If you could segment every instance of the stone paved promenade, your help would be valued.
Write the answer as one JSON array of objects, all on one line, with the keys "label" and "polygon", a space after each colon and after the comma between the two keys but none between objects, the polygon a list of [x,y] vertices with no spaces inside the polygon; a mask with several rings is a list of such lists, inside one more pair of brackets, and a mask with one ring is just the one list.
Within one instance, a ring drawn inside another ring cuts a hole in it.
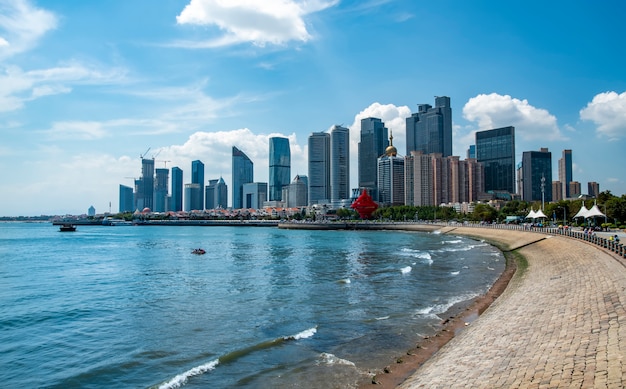
[{"label": "stone paved promenade", "polygon": [[424,364],[399,387],[404,389],[425,388],[626,388],[626,267],[618,260],[618,256],[579,240],[545,234],[518,232],[477,228],[443,228],[451,234],[479,235],[488,240],[498,240],[510,249],[522,247],[519,251],[529,262],[528,268],[517,273],[504,293],[476,320]]}]

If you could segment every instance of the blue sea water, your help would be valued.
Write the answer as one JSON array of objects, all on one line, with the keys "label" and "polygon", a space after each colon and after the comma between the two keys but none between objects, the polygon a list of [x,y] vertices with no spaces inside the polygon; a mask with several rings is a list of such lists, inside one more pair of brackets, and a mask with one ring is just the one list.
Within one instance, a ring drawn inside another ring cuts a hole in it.
[{"label": "blue sea water", "polygon": [[[134,388],[350,388],[367,379],[373,369],[381,368],[413,346],[424,335],[432,334],[441,321],[439,315],[456,303],[469,300],[487,291],[503,270],[506,262],[498,250],[482,242],[450,235],[395,231],[316,231],[282,230],[268,227],[80,226],[75,233],[61,232],[49,223],[4,223],[0,225],[0,380],[4,387],[91,388],[117,387]],[[194,256],[191,250],[202,246],[208,253]]]}]

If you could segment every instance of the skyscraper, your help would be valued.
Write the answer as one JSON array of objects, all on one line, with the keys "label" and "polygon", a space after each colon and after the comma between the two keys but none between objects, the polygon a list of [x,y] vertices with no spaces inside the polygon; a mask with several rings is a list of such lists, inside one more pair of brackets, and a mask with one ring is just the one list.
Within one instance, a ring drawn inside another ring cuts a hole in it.
[{"label": "skyscraper", "polygon": [[377,177],[378,171],[377,164],[378,158],[384,155],[385,149],[389,146],[388,135],[388,131],[381,119],[369,117],[361,120],[361,126],[360,141],[358,145],[358,184],[359,188],[366,188],[371,197],[375,200],[378,198],[377,189]]},{"label": "skyscraper", "polygon": [[243,188],[244,184],[251,183],[253,182],[253,162],[249,159],[247,155],[233,145],[232,150],[232,209],[238,209],[243,208]]},{"label": "skyscraper", "polygon": [[406,119],[406,155],[410,155],[410,151],[421,151],[426,154],[439,153],[444,157],[452,155],[452,120],[451,113],[450,98],[445,96],[435,97],[435,107],[425,104],[418,105],[418,112],[413,114]]},{"label": "skyscraper", "polygon": [[484,191],[504,191],[515,194],[515,128],[511,126],[489,130],[476,132],[476,160],[484,165]]},{"label": "skyscraper", "polygon": [[211,179],[210,181],[209,179],[209,183],[205,188],[205,209],[217,209],[216,195],[218,180],[219,179]]},{"label": "skyscraper", "polygon": [[200,184],[196,183],[188,183],[184,185],[184,192],[185,198],[184,205],[185,211],[200,210],[204,209],[203,205],[201,202]]},{"label": "skyscraper", "polygon": [[330,174],[331,196],[331,201],[336,202],[350,198],[350,170],[349,161],[350,157],[349,148],[349,129],[341,126],[335,125],[330,132]]},{"label": "skyscraper", "polygon": [[119,189],[119,212],[134,212],[134,197],[133,188],[120,184]]},{"label": "skyscraper", "polygon": [[260,209],[263,207],[263,203],[267,200],[267,195],[268,187],[267,183],[253,182],[255,183],[247,183],[243,185],[243,201],[244,203],[243,208],[247,208]]},{"label": "skyscraper", "polygon": [[308,192],[308,197],[309,205],[317,204],[321,202],[328,202],[330,199],[330,134],[325,132],[313,132],[308,139],[308,175],[309,179]]},{"label": "skyscraper", "polygon": [[292,182],[289,186],[287,205],[287,207],[302,207],[307,205],[308,201],[308,190],[306,180],[301,178],[298,174]]},{"label": "skyscraper", "polygon": [[158,212],[166,212],[168,206],[167,203],[168,191],[169,169],[163,168],[156,168],[156,176],[154,192],[154,207],[153,211]]},{"label": "skyscraper", "polygon": [[291,163],[290,152],[289,139],[280,137],[273,137],[269,139],[269,201],[282,201],[282,187],[290,184],[290,177],[291,173],[290,168]]},{"label": "skyscraper", "polygon": [[178,167],[172,167],[171,190],[172,190],[171,197],[171,204],[168,205],[168,210],[178,212],[183,210],[183,171]]},{"label": "skyscraper", "polygon": [[227,186],[225,182],[222,177],[220,177],[217,183],[215,191],[216,199],[215,197],[216,206],[225,209],[227,208],[228,194]]},{"label": "skyscraper", "polygon": [[204,164],[200,160],[192,161],[191,171],[191,180],[192,178],[191,184],[199,184],[198,204],[193,204],[198,208],[191,208],[194,209],[199,210],[203,209],[204,203]]},{"label": "skyscraper", "polygon": [[384,155],[378,158],[377,162],[378,174],[378,181],[377,185],[379,193],[379,202],[384,205],[392,206],[405,204],[405,164],[404,158],[397,156],[397,150],[392,143],[392,137],[390,137],[390,144],[386,149]]},{"label": "skyscraper", "polygon": [[155,160],[153,159],[141,158],[142,164],[142,173],[141,182],[138,195],[137,197],[138,207],[141,210],[145,208],[149,208],[152,210],[153,206],[154,186],[154,178]]},{"label": "skyscraper", "polygon": [[571,196],[569,183],[573,181],[572,156],[572,150],[567,149],[562,151],[562,158],[559,159],[558,164],[558,168],[559,180],[562,184],[562,198],[565,199],[570,198]]},{"label": "skyscraper", "polygon": [[552,167],[551,152],[546,148],[541,148],[541,151],[529,151],[523,152],[522,159],[522,173],[523,187],[522,200],[527,201],[537,201],[548,202],[552,201]]}]

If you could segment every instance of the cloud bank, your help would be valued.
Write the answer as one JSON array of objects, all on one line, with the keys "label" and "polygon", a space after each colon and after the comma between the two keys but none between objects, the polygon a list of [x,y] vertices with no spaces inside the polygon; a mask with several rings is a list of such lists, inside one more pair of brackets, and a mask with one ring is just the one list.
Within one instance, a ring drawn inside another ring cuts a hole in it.
[{"label": "cloud bank", "polygon": [[598,94],[588,103],[586,107],[580,110],[580,119],[594,122],[597,127],[597,131],[598,135],[607,137],[613,140],[617,140],[626,136],[626,92],[619,94],[613,91]]},{"label": "cloud bank", "polygon": [[312,38],[307,29],[304,17],[308,14],[319,11],[335,5],[339,1],[322,1],[266,0],[262,1],[244,0],[231,0],[227,1],[213,0],[192,0],[176,18],[178,25],[216,26],[222,33],[216,38],[201,42],[178,43],[182,46],[193,47],[217,47],[243,43],[251,43],[258,46],[265,46],[266,44],[283,45],[291,41],[306,42]]}]

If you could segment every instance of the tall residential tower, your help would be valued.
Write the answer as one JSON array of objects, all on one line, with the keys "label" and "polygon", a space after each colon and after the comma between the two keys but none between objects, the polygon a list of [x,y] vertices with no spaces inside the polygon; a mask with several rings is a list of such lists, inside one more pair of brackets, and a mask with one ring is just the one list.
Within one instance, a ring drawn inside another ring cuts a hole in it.
[{"label": "tall residential tower", "polygon": [[349,136],[349,129],[341,126],[335,125],[330,132],[330,175],[331,197],[331,202],[338,202],[342,200],[350,198],[350,169],[349,158],[350,160],[349,145],[350,141]]},{"label": "tall residential tower", "polygon": [[385,149],[389,146],[388,135],[388,131],[381,119],[369,117],[361,120],[361,126],[360,141],[358,145],[358,184],[359,188],[366,188],[371,196],[374,200],[378,200],[377,183],[378,172],[377,163],[378,158],[384,155]]},{"label": "tall residential tower", "polygon": [[330,198],[330,134],[325,132],[313,132],[308,139],[308,177],[309,181],[308,190],[308,201],[310,205],[329,202]]},{"label": "tall residential tower", "polygon": [[502,191],[512,193],[516,193],[515,186],[515,128],[511,126],[489,130],[476,132],[475,136],[476,144],[476,160],[484,165],[484,189],[486,192],[493,191]]}]

